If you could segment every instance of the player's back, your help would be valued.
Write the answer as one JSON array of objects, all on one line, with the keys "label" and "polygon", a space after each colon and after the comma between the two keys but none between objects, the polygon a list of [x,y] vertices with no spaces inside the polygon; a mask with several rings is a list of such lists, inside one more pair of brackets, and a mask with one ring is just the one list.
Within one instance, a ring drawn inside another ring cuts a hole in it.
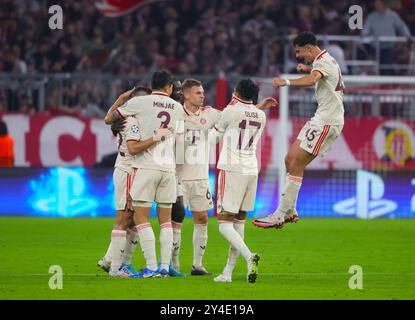
[{"label": "player's back", "polygon": [[266,123],[266,118],[265,113],[250,102],[234,98],[228,106],[224,110],[218,125],[217,130],[224,132],[223,141],[223,145],[218,164],[218,168],[224,170],[238,172],[244,174],[254,175],[258,174],[257,146],[259,142]]},{"label": "player's back", "polygon": [[[126,105],[120,109],[121,115],[135,115],[137,119],[140,132],[141,140],[146,140],[152,138],[156,130],[160,128],[173,128],[177,134],[183,133],[183,109],[182,105],[169,97],[166,93],[160,92],[154,92],[150,95],[137,97],[130,99]],[[175,172],[175,134],[164,141],[160,142],[135,156],[133,163],[133,167],[159,170],[164,171]]]}]

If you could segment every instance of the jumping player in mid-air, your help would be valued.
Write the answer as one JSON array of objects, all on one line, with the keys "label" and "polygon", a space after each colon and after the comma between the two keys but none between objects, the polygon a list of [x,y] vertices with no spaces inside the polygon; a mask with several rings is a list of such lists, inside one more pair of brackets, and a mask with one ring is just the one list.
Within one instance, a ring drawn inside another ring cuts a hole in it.
[{"label": "jumping player in mid-air", "polygon": [[285,159],[285,164],[287,172],[285,187],[282,191],[280,202],[277,210],[265,218],[253,220],[253,224],[259,227],[268,228],[282,228],[285,222],[296,222],[298,218],[296,206],[299,191],[302,183],[304,171],[307,165],[319,155],[322,156],[326,153],[342,131],[344,123],[343,93],[345,88],[339,66],[336,61],[326,50],[322,50],[318,47],[316,36],[309,32],[302,32],[293,41],[296,57],[312,65],[311,67],[304,64],[299,64],[296,70],[310,74],[298,79],[292,80],[273,78],[272,82],[275,87],[288,86],[306,87],[314,86],[318,105],[315,115],[304,125],[297,138],[292,145]]}]

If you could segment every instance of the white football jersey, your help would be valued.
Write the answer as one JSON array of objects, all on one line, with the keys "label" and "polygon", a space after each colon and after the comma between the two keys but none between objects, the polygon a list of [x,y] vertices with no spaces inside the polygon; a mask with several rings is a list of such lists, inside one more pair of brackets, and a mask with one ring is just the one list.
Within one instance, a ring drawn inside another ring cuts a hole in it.
[{"label": "white football jersey", "polygon": [[236,172],[248,175],[258,175],[258,162],[256,154],[258,141],[260,141],[262,134],[266,124],[266,117],[265,113],[254,105],[249,101],[244,101],[235,97],[223,111],[218,124],[213,128],[223,135],[223,144],[218,163],[217,168],[223,170]]},{"label": "white football jersey", "polygon": [[[150,95],[142,96],[132,98],[124,105],[117,109],[120,115],[124,117],[133,115],[137,117],[141,140],[146,140],[152,138],[156,130],[162,127],[166,128],[171,127],[175,130],[175,134],[182,134],[184,129],[183,114],[183,106],[179,103],[172,99],[165,92],[154,92]],[[142,168],[164,171],[174,173],[176,165],[175,158],[175,141],[176,136],[172,135],[163,142],[159,142],[153,146],[135,156],[132,163],[133,168]]]},{"label": "white football jersey", "polygon": [[345,88],[340,68],[335,59],[325,50],[317,56],[312,65],[312,71],[317,71],[323,76],[315,85],[315,91],[316,99],[318,104],[316,112],[313,118],[314,120],[323,125],[344,125],[344,119],[343,92]]},{"label": "white football jersey", "polygon": [[114,167],[116,167],[128,173],[132,173],[132,160],[135,157],[128,152],[127,141],[130,140],[140,141],[140,131],[138,125],[137,119],[133,117],[127,117],[125,128],[118,133],[118,153]]},{"label": "white football jersey", "polygon": [[221,112],[209,106],[201,107],[197,112],[193,113],[184,107],[184,164],[177,164],[176,168],[179,178],[184,181],[189,180],[195,180],[208,179],[209,163],[209,153],[210,145],[208,141],[208,132],[216,124],[220,117]]}]

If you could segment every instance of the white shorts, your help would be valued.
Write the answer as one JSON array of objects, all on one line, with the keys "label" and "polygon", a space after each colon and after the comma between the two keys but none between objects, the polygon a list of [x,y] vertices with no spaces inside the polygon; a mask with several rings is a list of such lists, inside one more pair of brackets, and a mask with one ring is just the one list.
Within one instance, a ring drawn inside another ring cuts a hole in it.
[{"label": "white shorts", "polygon": [[116,210],[124,210],[127,208],[131,208],[129,198],[129,191],[131,187],[132,180],[132,176],[128,173],[116,167],[113,173],[113,180],[115,196],[115,204]]},{"label": "white shorts", "polygon": [[176,186],[176,178],[174,173],[150,169],[138,169],[134,168],[134,177],[132,185],[130,189],[130,195],[133,201],[154,202],[167,204],[176,202],[177,195]]},{"label": "white shorts", "polygon": [[318,155],[323,156],[329,151],[331,146],[340,134],[343,128],[343,125],[322,125],[318,124],[309,119],[303,127],[297,137],[297,139],[301,141],[300,147],[309,153],[316,156]]},{"label": "white shorts", "polygon": [[221,170],[218,179],[218,191],[217,212],[220,213],[224,211],[233,214],[237,214],[241,211],[252,211],[254,208],[256,196],[258,177],[257,175],[243,175],[239,173]]},{"label": "white shorts", "polygon": [[180,181],[182,182],[184,201],[185,206],[188,206],[191,211],[205,211],[209,210],[213,207],[212,194],[211,196],[210,185],[208,179],[202,180],[188,180]]}]

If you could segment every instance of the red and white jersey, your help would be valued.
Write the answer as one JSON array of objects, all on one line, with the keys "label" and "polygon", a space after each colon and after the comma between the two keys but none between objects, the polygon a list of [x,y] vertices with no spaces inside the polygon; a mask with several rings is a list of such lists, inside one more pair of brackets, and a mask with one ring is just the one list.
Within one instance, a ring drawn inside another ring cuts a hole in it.
[{"label": "red and white jersey", "polygon": [[[117,111],[122,117],[133,116],[137,117],[141,140],[146,140],[152,138],[156,130],[162,127],[166,128],[171,127],[174,129],[176,134],[182,134],[184,129],[183,114],[183,106],[179,103],[171,99],[166,93],[155,91],[150,95],[135,97],[131,99],[124,105],[118,108]],[[176,165],[175,158],[175,135],[172,135],[163,142],[159,142],[153,146],[135,156],[132,162],[133,168],[141,168],[157,170],[174,173]]]},{"label": "red and white jersey", "polygon": [[209,163],[209,153],[210,145],[208,141],[208,133],[219,120],[221,112],[209,106],[201,107],[194,114],[184,106],[184,158],[184,164],[177,164],[176,168],[179,179],[184,181],[189,180],[195,180],[208,179]]},{"label": "red and white jersey", "polygon": [[344,119],[343,92],[345,88],[340,68],[335,59],[325,50],[316,57],[312,65],[312,71],[317,71],[323,76],[315,85],[315,91],[316,99],[318,104],[316,112],[313,119],[322,125],[344,125]]},{"label": "red and white jersey", "polygon": [[128,173],[132,174],[132,163],[134,156],[128,152],[127,141],[131,140],[140,141],[141,135],[140,137],[140,132],[137,119],[134,117],[127,117],[126,122],[125,128],[118,133],[118,153],[114,167],[118,168]]},{"label": "red and white jersey", "polygon": [[260,139],[266,124],[266,116],[264,112],[253,105],[251,101],[244,101],[235,97],[223,111],[218,124],[213,128],[223,135],[223,144],[218,163],[217,168],[223,170],[236,172],[248,175],[258,175],[258,162],[256,154],[257,145]]}]

